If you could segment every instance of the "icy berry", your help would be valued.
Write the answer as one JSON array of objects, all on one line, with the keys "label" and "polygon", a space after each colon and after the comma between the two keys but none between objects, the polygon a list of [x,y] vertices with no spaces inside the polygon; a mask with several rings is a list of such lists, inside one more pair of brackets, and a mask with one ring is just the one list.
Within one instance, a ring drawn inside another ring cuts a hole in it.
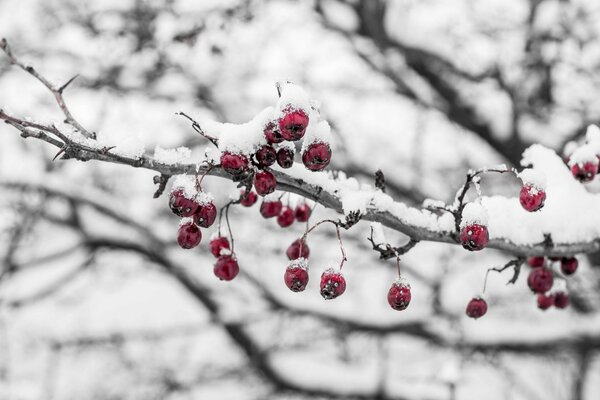
[{"label": "icy berry", "polygon": [[169,206],[172,212],[177,215],[181,217],[190,217],[197,211],[198,205],[195,200],[190,198],[186,197],[185,193],[183,189],[178,189],[170,192],[169,202]]},{"label": "icy berry", "polygon": [[544,267],[532,269],[528,277],[527,282],[530,289],[535,293],[545,293],[550,290],[553,284],[553,273],[548,269]]},{"label": "icy berry", "polygon": [[275,189],[277,182],[275,176],[271,172],[267,171],[260,171],[255,174],[253,182],[254,183],[254,187],[258,195],[264,196],[271,193],[275,191]]},{"label": "icy berry", "polygon": [[535,268],[543,266],[545,260],[543,256],[537,256],[533,257],[529,257],[527,260],[527,264],[528,263],[530,267]]},{"label": "icy berry", "polygon": [[277,153],[273,147],[269,145],[264,145],[258,149],[255,155],[256,160],[259,167],[268,167],[274,164],[277,159]]},{"label": "icy berry", "polygon": [[302,110],[298,110],[286,109],[283,116],[278,121],[280,135],[287,141],[295,141],[300,139],[304,136],[309,120],[308,115]]},{"label": "icy berry", "polygon": [[548,309],[549,308],[554,305],[554,296],[550,295],[542,294],[538,294],[537,299],[537,304],[539,309],[544,310]]},{"label": "icy berry", "polygon": [[572,164],[571,171],[574,177],[581,182],[589,182],[594,178],[598,171],[598,164],[591,162]]},{"label": "icy berry", "polygon": [[305,203],[297,205],[297,206],[295,210],[295,217],[298,222],[306,222],[310,218],[312,211],[312,209]]},{"label": "icy berry", "polygon": [[544,190],[541,190],[530,185],[524,185],[521,189],[519,199],[522,206],[526,211],[532,212],[540,210],[543,206],[546,198],[546,194]]},{"label": "icy berry", "polygon": [[304,259],[301,259],[291,262],[286,269],[284,276],[284,280],[286,285],[291,291],[295,292],[299,292],[304,291],[307,285],[309,278],[308,271],[306,263]]},{"label": "icy berry", "polygon": [[306,242],[302,242],[302,239],[297,239],[290,245],[286,251],[286,255],[290,260],[294,260],[300,258],[308,259],[310,254],[310,249]]},{"label": "icy berry", "polygon": [[261,215],[265,218],[270,218],[275,217],[279,215],[281,211],[283,206],[281,202],[282,201],[276,200],[274,201],[265,201],[261,204],[260,211]]},{"label": "icy berry", "polygon": [[334,299],[338,297],[344,293],[346,288],[346,282],[343,276],[340,271],[334,270],[333,268],[329,268],[322,273],[320,284],[320,292],[322,297],[326,300]]},{"label": "icy berry", "polygon": [[202,236],[200,229],[192,222],[187,222],[179,226],[177,241],[180,246],[185,249],[190,249],[196,247],[200,243]]},{"label": "icy berry", "polygon": [[316,142],[311,144],[306,148],[302,154],[302,161],[306,168],[312,171],[319,171],[327,167],[331,159],[331,149],[328,144],[320,142]]},{"label": "icy berry", "polygon": [[247,157],[241,154],[234,154],[227,152],[223,152],[220,158],[220,163],[222,168],[227,172],[232,175],[238,175],[244,172],[248,167],[248,161]]},{"label": "icy berry", "polygon": [[215,275],[221,280],[230,281],[236,277],[239,272],[239,266],[236,259],[231,255],[223,255],[218,258],[213,271]]},{"label": "icy berry", "polygon": [[578,262],[576,258],[574,257],[570,257],[566,258],[566,257],[561,259],[561,271],[566,275],[571,275],[575,273],[578,267]]},{"label": "icy berry", "polygon": [[472,251],[476,251],[481,250],[486,247],[489,241],[489,236],[488,232],[487,227],[482,225],[476,224],[466,225],[461,231],[460,234],[460,239],[463,247],[468,250]]},{"label": "icy berry", "polygon": [[284,208],[283,206],[281,213],[278,215],[277,220],[278,224],[282,227],[287,227],[291,225],[292,225],[295,220],[295,218],[294,211],[289,207],[285,206]]},{"label": "icy berry", "polygon": [[569,297],[567,293],[563,292],[557,292],[553,295],[554,299],[554,306],[557,308],[562,309],[566,308],[569,304]]},{"label": "icy berry", "polygon": [[291,168],[294,162],[294,153],[292,149],[285,147],[281,147],[277,152],[277,162],[280,167],[285,168]]},{"label": "icy berry", "polygon": [[215,221],[217,214],[217,209],[214,203],[210,202],[205,204],[201,204],[194,215],[194,219],[196,223],[201,227],[206,228],[210,227]]},{"label": "icy berry", "polygon": [[245,195],[246,191],[242,188],[241,193],[242,198],[239,203],[246,207],[250,207],[255,204],[258,198],[257,194],[253,191],[249,191],[247,195],[243,197]]},{"label": "icy berry", "polygon": [[265,128],[264,130],[264,134],[266,139],[269,143],[274,144],[280,143],[284,141],[284,139],[276,128],[276,126],[273,122],[269,122]]},{"label": "icy berry", "polygon": [[226,237],[220,236],[216,237],[210,241],[209,245],[211,252],[215,257],[219,257],[221,254],[222,250],[226,249],[230,249],[230,246],[229,241]]},{"label": "icy berry", "polygon": [[405,310],[408,306],[411,300],[411,289],[409,284],[399,279],[393,283],[388,292],[387,298],[388,302],[392,309],[399,311]]},{"label": "icy berry", "polygon": [[471,318],[476,319],[481,317],[486,314],[488,308],[487,303],[482,297],[476,297],[471,299],[467,305],[466,310],[466,315]]}]

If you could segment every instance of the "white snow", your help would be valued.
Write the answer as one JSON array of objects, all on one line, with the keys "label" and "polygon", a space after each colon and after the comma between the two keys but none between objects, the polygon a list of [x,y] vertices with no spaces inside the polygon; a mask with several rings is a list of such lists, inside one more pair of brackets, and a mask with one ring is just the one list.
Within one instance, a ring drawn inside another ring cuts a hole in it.
[{"label": "white snow", "polygon": [[529,185],[539,190],[544,190],[546,186],[547,182],[545,174],[541,171],[528,168],[520,172],[518,176],[522,181],[524,185]]},{"label": "white snow", "polygon": [[196,185],[196,177],[192,175],[183,174],[181,175],[177,175],[173,181],[172,187],[171,191],[182,189],[185,197],[189,199],[193,199],[197,194]]},{"label": "white snow", "polygon": [[264,134],[264,127],[273,117],[273,107],[267,107],[256,115],[253,119],[248,122],[242,124],[222,123],[210,120],[204,120],[199,122],[202,128],[207,135],[218,139],[218,146],[219,150],[237,154],[251,155],[261,146],[267,143]]},{"label": "white snow", "polygon": [[154,159],[159,162],[166,164],[175,164],[182,163],[190,159],[191,155],[191,150],[186,147],[180,147],[173,149],[164,149],[157,145],[154,152]]},{"label": "white snow", "polygon": [[281,84],[281,97],[278,99],[276,107],[278,113],[276,117],[280,116],[282,111],[286,109],[302,110],[309,115],[311,109],[309,96],[308,95],[303,88],[298,85],[289,82]]},{"label": "white snow", "polygon": [[590,144],[587,144],[580,147],[573,152],[570,157],[569,162],[569,166],[573,166],[577,164],[581,165],[588,163],[598,164],[598,159],[597,154],[594,147]]},{"label": "white snow", "polygon": [[466,204],[462,212],[462,217],[460,225],[461,229],[468,225],[477,224],[485,226],[489,225],[488,224],[488,212],[482,204],[474,202],[471,202]]},{"label": "white snow", "polygon": [[377,222],[374,222],[370,224],[370,228],[372,229],[372,237],[375,244],[382,244],[387,243],[385,235],[382,224]]},{"label": "white snow", "polygon": [[330,126],[328,122],[324,120],[316,122],[311,118],[307,127],[303,140],[302,151],[303,151],[311,144],[316,142],[320,142],[329,144],[331,140],[331,130]]}]

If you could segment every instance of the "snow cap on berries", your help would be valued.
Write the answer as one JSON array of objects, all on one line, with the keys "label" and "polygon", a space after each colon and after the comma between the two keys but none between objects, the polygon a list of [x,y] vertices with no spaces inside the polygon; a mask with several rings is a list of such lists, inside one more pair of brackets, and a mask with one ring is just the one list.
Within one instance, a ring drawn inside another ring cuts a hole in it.
[{"label": "snow cap on berries", "polygon": [[261,146],[268,143],[264,135],[264,127],[271,121],[274,112],[273,107],[267,107],[256,115],[253,119],[248,122],[241,124],[223,123],[207,120],[200,123],[203,130],[207,135],[218,139],[218,147],[221,152],[227,151],[232,154],[238,154],[251,155]]},{"label": "snow cap on berries", "polygon": [[296,148],[293,142],[284,142],[280,144],[279,143],[278,149],[284,148],[288,149],[294,154],[296,154]]},{"label": "snow cap on berries", "polygon": [[596,165],[598,165],[598,158],[594,149],[591,145],[587,144],[580,147],[574,151],[570,157],[569,166],[572,167],[575,165],[581,165],[589,163]]},{"label": "snow cap on berries", "polygon": [[400,276],[393,282],[393,286],[401,287],[405,287],[409,288],[411,287],[407,279],[402,276]]},{"label": "snow cap on berries", "polygon": [[309,96],[303,88],[293,83],[285,83],[281,85],[281,95],[276,106],[276,113],[275,118],[279,118],[285,109],[302,110],[308,115],[311,107]]},{"label": "snow cap on berries", "polygon": [[302,148],[302,153],[306,150],[310,144],[317,142],[329,144],[331,140],[331,128],[328,122],[324,120],[316,122],[310,121],[304,137]]},{"label": "snow cap on berries", "polygon": [[531,186],[539,190],[545,190],[547,183],[546,177],[544,173],[540,171],[531,168],[527,168],[520,172],[517,176],[522,180],[524,186]]},{"label": "snow cap on berries", "polygon": [[287,267],[288,269],[297,268],[301,268],[305,270],[308,270],[308,260],[302,257],[298,258],[290,261]]},{"label": "snow cap on berries", "polygon": [[563,155],[566,157],[570,157],[579,146],[580,145],[576,142],[574,141],[570,141],[566,143],[563,150]]},{"label": "snow cap on berries", "polygon": [[193,223],[193,218],[189,217],[183,217],[185,218],[181,218],[179,222],[179,226],[181,226],[189,223]]},{"label": "snow cap on berries", "polygon": [[196,187],[196,177],[191,175],[187,175],[177,175],[173,182],[171,192],[178,190],[182,190],[184,197],[189,198],[187,199],[192,199],[196,196],[197,192]]},{"label": "snow cap on berries", "polygon": [[488,214],[484,207],[480,204],[471,202],[466,204],[462,212],[462,217],[460,227],[461,229],[467,226],[476,224],[478,225],[487,226],[488,222]]}]

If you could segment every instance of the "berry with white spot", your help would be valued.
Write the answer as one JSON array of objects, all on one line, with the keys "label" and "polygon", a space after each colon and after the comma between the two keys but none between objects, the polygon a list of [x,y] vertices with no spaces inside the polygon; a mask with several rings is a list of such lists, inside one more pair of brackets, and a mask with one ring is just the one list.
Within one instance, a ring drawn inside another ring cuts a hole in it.
[{"label": "berry with white spot", "polygon": [[309,117],[302,109],[295,109],[288,107],[283,110],[283,114],[278,122],[279,132],[284,139],[288,141],[296,141],[301,139],[304,135],[309,122]]},{"label": "berry with white spot", "polygon": [[346,282],[344,277],[340,271],[329,268],[322,273],[320,284],[320,291],[321,295],[325,300],[329,300],[334,299],[338,297],[344,293],[346,288]]},{"label": "berry with white spot", "polygon": [[294,162],[294,152],[291,148],[287,147],[282,147],[277,151],[277,155],[276,156],[278,165],[283,168],[290,168],[293,166]]},{"label": "berry with white spot", "polygon": [[225,171],[234,176],[239,175],[248,169],[249,162],[247,157],[241,154],[233,154],[226,151],[221,154],[220,161],[221,166]]},{"label": "berry with white spot", "polygon": [[327,167],[330,162],[332,154],[330,146],[326,143],[320,142],[314,142],[309,145],[302,153],[302,161],[306,168],[312,171],[318,171],[322,170]]},{"label": "berry with white spot", "polygon": [[304,291],[309,281],[308,266],[305,259],[301,258],[292,261],[287,267],[284,276],[284,281],[286,285],[291,291],[295,292],[299,292]]},{"label": "berry with white spot", "polygon": [[410,303],[411,299],[411,288],[409,284],[404,280],[400,278],[395,281],[390,288],[388,292],[387,297],[388,302],[392,309],[399,311],[405,310]]},{"label": "berry with white spot", "polygon": [[277,153],[273,147],[269,145],[265,145],[260,147],[254,155],[258,166],[262,168],[270,166],[274,164],[277,159]]},{"label": "berry with white spot", "polygon": [[466,309],[466,315],[471,318],[476,319],[481,317],[486,314],[488,308],[487,303],[483,298],[479,297],[474,297],[468,302]]},{"label": "berry with white spot", "polygon": [[213,256],[217,257],[221,256],[222,251],[225,250],[229,250],[230,248],[229,240],[225,237],[221,236],[217,236],[210,241],[209,245],[211,252]]},{"label": "berry with white spot", "polygon": [[190,217],[197,211],[198,205],[193,196],[189,196],[184,189],[178,188],[170,192],[169,202],[169,206],[172,212],[177,215],[181,217]]},{"label": "berry with white spot", "polygon": [[194,215],[194,219],[195,223],[201,227],[206,228],[212,226],[216,219],[217,213],[217,209],[213,202],[211,201],[204,204],[200,204]]},{"label": "berry with white spot", "polygon": [[191,222],[186,222],[180,225],[177,236],[177,241],[180,246],[184,249],[190,249],[196,247],[200,243],[202,236],[200,229],[194,223],[190,221]]}]

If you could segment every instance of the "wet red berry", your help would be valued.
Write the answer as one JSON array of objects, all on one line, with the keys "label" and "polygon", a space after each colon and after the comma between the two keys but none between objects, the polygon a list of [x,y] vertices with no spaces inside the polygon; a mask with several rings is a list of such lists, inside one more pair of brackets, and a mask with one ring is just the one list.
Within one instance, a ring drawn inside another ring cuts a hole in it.
[{"label": "wet red berry", "polygon": [[279,131],[281,135],[285,140],[294,141],[301,139],[304,135],[309,121],[308,115],[302,110],[285,109],[283,116],[278,120]]},{"label": "wet red berry", "polygon": [[553,284],[553,273],[548,269],[544,267],[539,268],[535,268],[530,271],[527,282],[530,289],[535,293],[545,293],[551,289]]},{"label": "wet red berry", "polygon": [[[249,191],[247,195],[240,200],[240,204],[241,204],[246,207],[250,207],[255,204],[258,198],[257,194],[253,191]],[[241,196],[244,196],[246,192],[243,188],[241,191]]]},{"label": "wet red berry", "polygon": [[294,211],[289,207],[285,206],[284,208],[283,206],[281,213],[278,215],[277,220],[278,224],[282,227],[287,227],[291,225],[292,225],[295,220],[295,218]]},{"label": "wet red berry", "polygon": [[277,159],[277,153],[273,147],[269,145],[264,145],[258,149],[255,155],[256,160],[259,167],[268,167],[274,164]]},{"label": "wet red berry", "polygon": [[302,156],[302,161],[306,168],[312,171],[319,171],[327,167],[331,159],[332,154],[331,149],[328,144],[320,142],[316,142],[311,144],[303,151]]},{"label": "wet red berry", "polygon": [[537,256],[533,257],[529,257],[527,260],[528,265],[533,268],[535,268],[540,267],[544,265],[545,258],[542,256]]},{"label": "wet red berry", "polygon": [[557,308],[562,309],[566,308],[569,304],[570,302],[568,294],[564,292],[557,292],[553,295],[554,299],[554,306]]},{"label": "wet red berry", "polygon": [[229,240],[225,237],[221,236],[219,236],[212,239],[209,244],[210,249],[213,256],[218,257],[221,255],[222,250],[226,249],[229,250],[230,248]]},{"label": "wet red berry", "polygon": [[593,180],[598,171],[598,164],[591,162],[587,162],[582,164],[580,163],[575,164],[571,166],[571,171],[574,177],[578,180],[582,182],[588,182]]},{"label": "wet red berry", "polygon": [[346,282],[343,276],[340,271],[329,268],[322,273],[320,284],[320,292],[322,297],[326,300],[334,299],[338,297],[344,293],[346,288]]},{"label": "wet red berry", "polygon": [[276,128],[276,127],[275,123],[271,122],[269,122],[265,128],[264,130],[264,134],[266,139],[269,143],[274,144],[280,143],[284,141],[284,139]]},{"label": "wet red berry", "polygon": [[201,227],[206,228],[212,226],[215,221],[217,214],[217,209],[214,203],[210,202],[205,204],[201,204],[194,215],[194,219],[195,223]]},{"label": "wet red berry", "polygon": [[550,295],[542,294],[538,294],[537,299],[537,304],[539,309],[544,310],[548,309],[549,308],[554,305],[554,296]]},{"label": "wet red berry", "polygon": [[405,310],[408,306],[411,300],[411,289],[409,284],[399,279],[393,283],[388,292],[387,297],[388,302],[392,309],[399,311]]},{"label": "wet red berry", "polygon": [[309,277],[307,265],[304,259],[300,259],[291,262],[286,269],[284,276],[284,281],[286,285],[291,291],[295,292],[299,292],[304,291],[309,281]]},{"label": "wet red berry", "polygon": [[277,181],[275,177],[271,172],[267,171],[260,171],[255,174],[253,181],[254,187],[258,195],[264,196],[271,193],[275,191]]},{"label": "wet red berry", "polygon": [[461,231],[460,234],[460,239],[463,247],[468,250],[472,251],[476,251],[481,250],[486,247],[489,241],[489,236],[487,227],[482,225],[476,224],[466,225]]},{"label": "wet red berry", "polygon": [[227,172],[232,175],[238,175],[242,173],[247,170],[249,165],[247,157],[241,154],[234,154],[227,152],[223,152],[220,158],[220,163],[222,168]]},{"label": "wet red berry", "polygon": [[239,266],[236,259],[230,255],[221,255],[218,259],[214,267],[213,273],[221,280],[230,281],[236,277],[239,272]]},{"label": "wet red berry", "polygon": [[291,149],[287,147],[281,147],[277,152],[277,162],[280,167],[285,168],[291,168],[294,162],[294,151]]},{"label": "wet red berry", "polygon": [[524,185],[521,189],[519,199],[522,206],[526,211],[532,212],[540,210],[543,206],[546,198],[546,194],[544,190],[538,189],[530,185]]},{"label": "wet red berry", "polygon": [[290,245],[286,251],[286,255],[290,260],[294,260],[300,258],[308,259],[310,254],[310,249],[306,242],[302,242],[302,239],[297,239]]},{"label": "wet red berry", "polygon": [[177,236],[177,241],[180,246],[184,249],[190,249],[196,247],[200,243],[202,236],[200,229],[192,222],[188,222],[180,225]]},{"label": "wet red berry", "polygon": [[479,297],[476,297],[471,299],[467,305],[466,310],[466,314],[469,318],[477,319],[481,317],[486,314],[488,308],[487,303],[484,299]]},{"label": "wet red berry", "polygon": [[198,205],[195,200],[190,198],[186,197],[185,193],[183,189],[177,189],[170,192],[169,202],[169,206],[172,212],[177,215],[181,217],[190,217],[197,211]]},{"label": "wet red berry", "polygon": [[270,218],[275,217],[279,215],[281,211],[283,206],[281,202],[282,201],[276,200],[274,201],[265,201],[261,204],[260,211],[261,215],[265,218]]},{"label": "wet red berry", "polygon": [[305,203],[297,205],[297,206],[295,210],[295,217],[298,222],[304,222],[308,221],[311,215],[312,211],[312,209]]},{"label": "wet red berry", "polygon": [[574,257],[569,257],[567,258],[562,258],[561,261],[561,271],[566,275],[571,275],[575,273],[578,267],[578,262],[576,258]]}]

